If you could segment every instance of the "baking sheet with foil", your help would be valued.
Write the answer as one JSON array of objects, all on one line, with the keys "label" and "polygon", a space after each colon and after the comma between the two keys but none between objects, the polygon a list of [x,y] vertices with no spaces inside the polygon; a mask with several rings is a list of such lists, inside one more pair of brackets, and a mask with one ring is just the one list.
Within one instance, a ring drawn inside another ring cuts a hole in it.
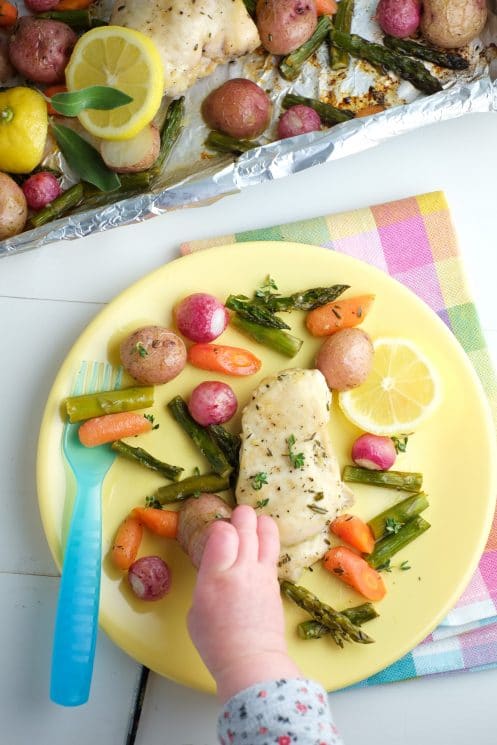
[{"label": "baking sheet with foil", "polygon": [[[82,208],[68,216],[0,242],[0,258],[36,248],[60,240],[71,240],[132,223],[137,223],[171,210],[202,204],[259,183],[288,176],[316,165],[363,151],[391,138],[424,126],[470,114],[497,110],[497,85],[494,81],[497,64],[493,59],[497,42],[497,9],[493,9],[482,37],[469,50],[469,68],[461,74],[428,65],[443,84],[443,91],[430,96],[421,95],[409,82],[400,81],[393,75],[380,73],[367,63],[353,60],[346,71],[332,72],[329,67],[327,45],[322,45],[313,59],[307,62],[299,79],[293,82],[284,81],[278,74],[274,58],[257,52],[242,59],[222,66],[187,92],[185,127],[167,162],[162,176],[151,191],[90,210]],[[200,105],[208,93],[227,79],[236,77],[247,77],[259,83],[269,94],[273,102],[273,120],[259,146],[234,160],[231,156],[217,156],[205,149],[204,141],[208,131],[200,115]],[[382,102],[389,108],[372,116],[354,119],[326,130],[284,140],[274,141],[281,100],[289,90],[357,110],[368,104]],[[373,19],[378,0],[357,0],[352,31],[373,41],[381,41],[381,31]],[[62,171],[62,186],[67,189],[76,180],[55,147],[47,155],[43,165]],[[101,17],[107,17],[113,3],[99,2]],[[166,100],[157,118],[159,123],[168,104]]]}]

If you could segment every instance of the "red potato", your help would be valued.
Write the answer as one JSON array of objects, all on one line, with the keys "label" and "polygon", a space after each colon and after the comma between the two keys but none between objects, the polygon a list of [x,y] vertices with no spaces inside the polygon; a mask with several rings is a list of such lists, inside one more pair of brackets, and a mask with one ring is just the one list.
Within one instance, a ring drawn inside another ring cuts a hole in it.
[{"label": "red potato", "polygon": [[371,371],[374,353],[373,344],[368,334],[359,328],[347,328],[339,331],[327,338],[318,353],[316,360],[316,367],[322,372],[330,388],[339,391],[347,390],[359,386],[365,381]]},{"label": "red potato", "polygon": [[263,133],[269,124],[270,120],[272,107],[269,97],[258,85],[250,80],[242,78],[238,78],[229,80],[210,93],[202,104],[202,114],[205,121],[212,129],[221,131],[233,137],[241,139],[252,139]]},{"label": "red potato", "polygon": [[184,342],[174,332],[159,326],[147,326],[136,330],[121,343],[120,350],[120,356],[123,366],[128,373],[139,382],[147,385],[162,384],[174,379],[183,369],[186,363],[187,354]]},{"label": "red potato", "polygon": [[415,33],[420,25],[421,19],[421,4],[420,0],[379,0],[376,13],[377,20],[381,28],[385,33],[398,38],[405,38]]},{"label": "red potato", "polygon": [[309,39],[316,29],[317,21],[317,12],[315,0],[258,0],[256,7],[256,20],[262,44],[267,51],[276,55],[286,55],[298,48]]},{"label": "red potato", "polygon": [[65,70],[71,53],[77,39],[75,32],[66,24],[56,21],[41,19],[25,16],[20,19],[9,42],[9,51],[10,61],[16,70],[29,80],[48,85],[63,82]]},{"label": "red potato", "polygon": [[175,309],[175,322],[180,332],[191,341],[206,343],[212,341],[222,334],[229,322],[229,313],[225,306],[215,297],[206,293],[195,293],[183,299]]},{"label": "red potato", "polygon": [[22,189],[27,201],[28,207],[34,211],[38,211],[50,203],[61,194],[61,188],[58,180],[55,175],[49,172],[39,172],[29,177],[23,184]]},{"label": "red potato", "polygon": [[218,495],[203,493],[198,498],[192,497],[186,500],[180,512],[177,539],[179,544],[188,555],[194,566],[199,567],[208,532],[208,528],[214,520],[221,519],[230,520],[232,509]]},{"label": "red potato", "polygon": [[0,241],[18,234],[23,230],[27,220],[28,212],[26,199],[22,190],[17,184],[9,175],[0,172]]},{"label": "red potato", "polygon": [[6,82],[14,75],[14,71],[10,63],[8,51],[8,41],[6,37],[0,35],[0,83]]},{"label": "red potato", "polygon": [[128,581],[131,588],[136,597],[142,600],[149,601],[159,600],[169,592],[171,585],[171,573],[167,564],[159,556],[145,556],[135,561],[128,569]]},{"label": "red potato", "polygon": [[373,470],[388,470],[394,465],[397,455],[395,445],[390,437],[380,436],[367,433],[357,438],[353,445],[351,455],[353,461],[359,466]]},{"label": "red potato", "polygon": [[188,408],[191,415],[200,425],[205,426],[227,422],[235,414],[238,404],[236,396],[232,388],[225,383],[217,381],[205,381],[197,386],[193,391],[188,404]]},{"label": "red potato", "polygon": [[25,4],[28,9],[35,13],[39,13],[49,11],[54,9],[59,5],[59,0],[25,0]]},{"label": "red potato", "polygon": [[279,139],[283,139],[314,131],[320,131],[321,127],[321,120],[317,112],[313,109],[307,106],[299,104],[291,107],[280,116],[277,129]]}]

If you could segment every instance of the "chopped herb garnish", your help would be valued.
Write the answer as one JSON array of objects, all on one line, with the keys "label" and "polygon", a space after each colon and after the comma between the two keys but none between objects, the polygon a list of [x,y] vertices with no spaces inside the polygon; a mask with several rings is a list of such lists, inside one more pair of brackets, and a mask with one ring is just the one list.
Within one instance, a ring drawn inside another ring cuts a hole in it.
[{"label": "chopped herb garnish", "polygon": [[197,490],[192,493],[193,498],[198,499],[201,495],[201,494],[200,490]]},{"label": "chopped herb garnish", "polygon": [[153,414],[143,414],[144,418],[146,419],[153,425],[152,430],[156,430],[161,426],[158,424],[154,424],[155,420],[155,418]]},{"label": "chopped herb garnish", "polygon": [[256,474],[251,478],[252,488],[255,490],[261,490],[262,486],[268,483],[268,477],[266,472],[260,472]]},{"label": "chopped herb garnish", "polygon": [[339,319],[343,318],[336,308],[332,307],[332,311],[335,316]]},{"label": "chopped herb garnish", "polygon": [[193,470],[193,475],[196,476],[200,476],[200,470],[198,466],[195,466]]},{"label": "chopped herb garnish", "polygon": [[388,534],[397,534],[404,525],[398,521],[394,518],[388,517],[385,522],[385,529]]},{"label": "chopped herb garnish", "polygon": [[377,567],[377,571],[381,572],[382,571],[391,572],[392,570],[390,560],[389,558],[388,560],[379,566]]},{"label": "chopped herb garnish", "polygon": [[147,357],[149,353],[148,352],[146,348],[144,346],[142,342],[137,342],[134,346],[132,351],[137,352],[142,358]]},{"label": "chopped herb garnish", "polygon": [[402,453],[406,452],[408,443],[409,435],[401,435],[397,436],[394,436],[391,438],[397,453]]},{"label": "chopped herb garnish", "polygon": [[288,456],[293,467],[297,469],[303,468],[305,460],[304,453],[295,453],[293,450],[296,440],[293,434],[288,437],[286,441],[288,446]]},{"label": "chopped herb garnish", "polygon": [[266,499],[258,500],[256,503],[255,508],[257,509],[265,507],[269,502],[269,498],[264,498]]},{"label": "chopped herb garnish", "polygon": [[316,492],[314,495],[314,501],[320,501],[324,498],[324,494],[321,490],[320,492]]},{"label": "chopped herb garnish", "polygon": [[149,508],[162,509],[162,505],[161,504],[156,498],[153,494],[152,496],[147,496],[145,500],[145,506]]},{"label": "chopped herb garnish", "polygon": [[306,506],[314,512],[321,514],[327,514],[328,510],[319,506],[315,504],[309,504]]},{"label": "chopped herb garnish", "polygon": [[260,299],[265,300],[269,297],[274,294],[271,290],[278,290],[275,280],[269,275],[267,275],[263,285],[255,291],[254,296]]},{"label": "chopped herb garnish", "polygon": [[410,570],[411,568],[408,561],[406,560],[399,565],[400,570],[405,571]]}]

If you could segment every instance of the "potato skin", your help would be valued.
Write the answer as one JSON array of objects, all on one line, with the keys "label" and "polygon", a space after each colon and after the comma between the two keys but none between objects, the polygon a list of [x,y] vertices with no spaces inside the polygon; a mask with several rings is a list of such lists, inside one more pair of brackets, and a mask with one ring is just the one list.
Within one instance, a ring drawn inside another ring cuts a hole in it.
[{"label": "potato skin", "polygon": [[256,7],[256,20],[262,44],[267,51],[276,55],[285,55],[295,50],[311,37],[317,25],[317,14],[315,0],[258,0]]},{"label": "potato skin", "polygon": [[419,26],[421,14],[421,5],[420,0],[379,0],[376,13],[376,18],[382,30],[387,34],[400,38],[405,38],[416,32]]},{"label": "potato skin", "polygon": [[213,129],[218,130],[236,138],[255,138],[264,132],[270,121],[272,105],[267,95],[255,82],[242,78],[236,78],[227,81],[208,95],[202,105],[202,115],[207,124]]},{"label": "potato skin", "polygon": [[6,174],[0,172],[0,241],[18,234],[23,230],[27,219],[28,211],[26,199],[22,190],[12,178]]},{"label": "potato skin", "polygon": [[8,49],[8,41],[6,37],[0,35],[0,84],[7,81],[14,75],[14,71],[10,63]]},{"label": "potato skin", "polygon": [[146,326],[135,331],[122,342],[120,348],[121,361],[126,371],[136,380],[141,383],[151,385],[166,383],[176,377],[183,369],[186,363],[187,355],[186,348],[180,337],[168,329],[158,326]]},{"label": "potato skin", "polygon": [[195,567],[199,567],[203,551],[207,538],[208,527],[217,519],[230,519],[232,508],[216,494],[201,493],[198,498],[192,497],[186,500],[180,512],[179,518],[177,540],[180,545],[190,558]]},{"label": "potato skin", "polygon": [[424,9],[421,21],[421,31],[427,41],[440,47],[449,49],[461,47],[479,36],[485,25],[487,18],[487,11],[486,0],[425,0],[423,4]]},{"label": "potato skin", "polygon": [[361,329],[355,328],[346,328],[335,333],[326,340],[319,351],[316,360],[316,366],[325,377],[330,388],[339,391],[348,390],[364,383],[371,370],[374,353],[373,344],[368,334]]},{"label": "potato skin", "polygon": [[71,53],[77,39],[75,32],[67,25],[61,22],[24,16],[18,22],[9,43],[9,51],[10,61],[16,70],[26,78],[35,82],[50,85],[64,81],[64,73]]},{"label": "potato skin", "polygon": [[[151,168],[156,161],[160,153],[161,141],[160,131],[154,124],[150,124],[148,127],[131,140],[119,141],[103,140],[100,146],[100,150],[103,160],[110,169],[119,174],[134,173],[142,172]],[[117,165],[122,156],[123,151],[126,155],[127,165]],[[139,138],[144,145],[138,144]],[[141,148],[146,145],[145,149]]]}]

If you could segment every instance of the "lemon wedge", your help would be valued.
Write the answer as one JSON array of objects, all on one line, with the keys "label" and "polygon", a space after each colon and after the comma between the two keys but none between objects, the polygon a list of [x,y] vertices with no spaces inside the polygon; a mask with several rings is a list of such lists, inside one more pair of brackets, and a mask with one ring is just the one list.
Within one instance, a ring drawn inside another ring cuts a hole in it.
[{"label": "lemon wedge", "polygon": [[110,111],[86,110],[79,115],[80,122],[91,135],[107,140],[126,140],[135,137],[153,118],[159,109],[164,89],[164,72],[159,52],[153,41],[146,35],[138,31],[118,26],[106,26],[93,29],[83,35],[76,44],[66,70],[66,81],[69,92],[95,85],[110,86],[119,89],[133,98],[132,102]]},{"label": "lemon wedge", "polygon": [[374,343],[374,357],[372,370],[367,379],[361,386],[340,393],[338,398],[340,407],[347,418],[363,430],[373,434],[386,436],[415,431],[418,426],[431,414],[438,404],[441,396],[439,378],[432,364],[420,350],[411,341],[399,338],[379,338]]}]

